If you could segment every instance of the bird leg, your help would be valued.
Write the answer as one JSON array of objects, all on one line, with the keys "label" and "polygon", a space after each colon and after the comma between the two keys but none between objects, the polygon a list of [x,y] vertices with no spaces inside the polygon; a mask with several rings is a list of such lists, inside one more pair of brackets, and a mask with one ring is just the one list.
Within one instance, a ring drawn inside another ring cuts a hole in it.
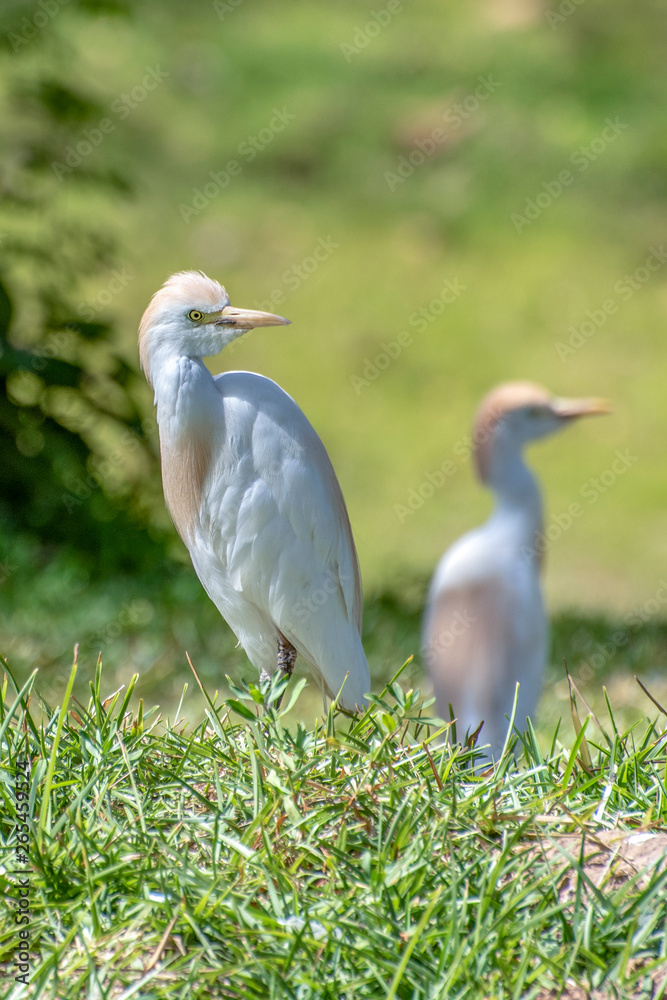
[{"label": "bird leg", "polygon": [[279,670],[291,677],[297,656],[297,651],[293,645],[283,636],[279,634],[278,645],[278,650],[277,665]]},{"label": "bird leg", "polygon": [[[279,634],[278,643],[277,666],[279,671],[291,678],[297,656],[297,651],[293,645],[281,634]],[[280,708],[282,696],[277,701],[276,708]]]}]

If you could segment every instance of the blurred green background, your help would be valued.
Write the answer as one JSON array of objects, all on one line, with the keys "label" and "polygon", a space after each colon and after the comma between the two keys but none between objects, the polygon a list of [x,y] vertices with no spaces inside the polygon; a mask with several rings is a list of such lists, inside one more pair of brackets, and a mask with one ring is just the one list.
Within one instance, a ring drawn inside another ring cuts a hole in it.
[{"label": "blurred green background", "polygon": [[[491,500],[472,478],[467,436],[478,399],[498,380],[533,378],[560,394],[608,396],[615,404],[613,416],[580,424],[530,453],[545,490],[552,541],[546,559],[547,598],[556,615],[547,721],[563,706],[562,657],[592,697],[613,672],[624,705],[650,708],[632,686],[632,671],[643,671],[656,691],[664,691],[667,513],[664,317],[667,305],[667,89],[664,2],[508,0],[305,3],[234,0],[184,4],[171,0],[125,3],[4,0],[1,37],[0,374],[6,387],[1,404],[0,647],[20,677],[39,665],[43,694],[57,697],[74,641],[81,643],[81,691],[100,650],[117,683],[140,671],[139,693],[168,707],[187,680],[186,648],[210,686],[251,669],[200,588],[163,507],[150,391],[138,370],[135,328],[152,293],[173,270],[198,267],[225,284],[234,304],[276,310],[293,320],[289,328],[254,332],[211,363],[212,371],[243,367],[275,378],[301,405],[327,445],[348,503],[366,589],[365,637],[375,681],[387,678],[418,645],[419,614],[428,577],[446,545],[487,516]],[[423,487],[446,463],[454,464],[441,486]],[[418,655],[409,678],[422,676]],[[573,501],[582,513],[567,520]]]}]

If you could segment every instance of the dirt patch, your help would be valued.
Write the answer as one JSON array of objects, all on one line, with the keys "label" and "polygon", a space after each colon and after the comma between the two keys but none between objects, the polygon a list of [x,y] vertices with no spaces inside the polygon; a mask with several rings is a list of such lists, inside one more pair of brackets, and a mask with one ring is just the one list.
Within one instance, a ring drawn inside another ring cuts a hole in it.
[{"label": "dirt patch", "polygon": [[577,866],[573,874],[580,870],[599,888],[608,877],[617,882],[637,876],[639,885],[646,884],[656,869],[667,861],[667,833],[642,831],[638,832],[612,830],[592,833],[564,835],[554,838],[552,842],[543,844],[544,853],[549,860],[566,862],[570,860]]},{"label": "dirt patch", "polygon": [[[662,871],[667,865],[667,832],[607,830],[557,836],[541,842],[540,846],[531,849],[551,862],[556,869],[567,866],[561,873],[558,889],[559,900],[567,907],[573,899],[579,882],[579,890],[589,896],[596,890],[608,888],[615,889],[629,879],[636,879],[638,888],[645,887],[656,871]],[[590,991],[571,981],[558,991],[544,990],[536,995],[535,1000],[617,1000],[620,994],[610,985],[598,990]],[[659,1000],[667,996],[667,969],[648,971],[637,996],[643,1000]],[[641,966],[637,964],[634,971],[638,972]],[[583,891],[580,880],[583,876]]]}]

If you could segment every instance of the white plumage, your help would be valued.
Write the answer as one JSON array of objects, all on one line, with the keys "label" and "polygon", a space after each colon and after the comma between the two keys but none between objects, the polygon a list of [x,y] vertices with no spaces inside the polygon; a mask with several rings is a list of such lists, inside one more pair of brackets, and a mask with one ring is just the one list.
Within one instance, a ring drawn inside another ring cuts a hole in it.
[{"label": "white plumage", "polygon": [[484,399],[477,414],[473,434],[477,472],[482,483],[496,494],[496,507],[486,525],[463,536],[444,554],[431,581],[423,625],[423,656],[433,681],[438,712],[447,721],[450,717],[450,703],[457,721],[457,738],[462,739],[484,722],[479,744],[490,744],[492,756],[497,757],[502,749],[514,701],[516,682],[520,684],[514,725],[521,729],[537,707],[547,653],[548,627],[540,586],[543,514],[539,483],[523,461],[522,448],[526,443],[559,430],[578,416],[608,412],[608,406],[598,399],[571,400],[555,398],[541,387],[525,381],[501,384]]},{"label": "white plumage", "polygon": [[336,476],[323,444],[299,407],[273,380],[248,372],[230,372],[212,377],[201,358],[219,353],[226,345],[253,327],[285,324],[289,321],[268,313],[233,308],[223,287],[199,272],[173,274],[151,300],[140,325],[140,351],[143,369],[155,391],[165,499],[178,531],[185,542],[202,585],[236,635],[260,675],[271,675],[278,667],[291,673],[297,651],[306,661],[326,696],[335,697],[343,685],[339,706],[352,712],[364,706],[370,686],[369,670],[361,642],[362,593],[358,563],[346,507]]}]

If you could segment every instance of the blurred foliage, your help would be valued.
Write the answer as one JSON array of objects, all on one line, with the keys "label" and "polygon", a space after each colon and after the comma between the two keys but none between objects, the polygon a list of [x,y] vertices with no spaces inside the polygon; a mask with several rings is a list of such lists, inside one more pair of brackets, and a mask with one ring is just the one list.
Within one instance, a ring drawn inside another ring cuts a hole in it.
[{"label": "blurred foliage", "polygon": [[[5,532],[30,534],[47,546],[46,553],[63,544],[74,550],[86,566],[103,575],[122,568],[146,569],[162,550],[157,537],[149,538],[135,493],[139,474],[158,476],[154,452],[146,433],[154,424],[143,417],[135,398],[136,366],[127,362],[116,346],[116,336],[101,307],[83,317],[74,303],[83,277],[112,272],[118,256],[112,238],[93,221],[96,196],[114,199],[132,189],[129,174],[89,168],[67,172],[71,184],[82,191],[81,220],[71,212],[56,164],[66,164],[77,139],[99,121],[102,108],[84,89],[63,80],[69,54],[56,35],[43,34],[31,46],[30,26],[51,9],[43,5],[26,20],[26,4],[8,4],[3,10],[3,44],[14,49],[11,56],[4,55],[0,175],[0,380],[0,512]],[[101,9],[120,11],[119,4],[80,3],[79,10],[93,18]]]},{"label": "blurred foliage", "polygon": [[[592,477],[609,468],[617,449],[629,449],[638,460],[567,529],[556,528],[546,563],[550,605],[577,609],[554,620],[552,669],[542,711],[562,710],[563,657],[584,688],[618,672],[665,670],[662,607],[609,656],[601,655],[632,600],[654,601],[667,557],[664,326],[667,268],[660,268],[626,301],[613,290],[663,241],[667,216],[666,81],[662,2],[561,4],[556,0],[429,0],[407,5],[378,32],[367,0],[212,3],[184,6],[179,1],[42,3],[5,0],[0,11],[0,187],[1,376],[9,394],[0,406],[1,647],[22,670],[38,663],[56,685],[76,640],[89,667],[101,649],[121,683],[139,668],[145,695],[170,704],[183,684],[186,648],[210,686],[249,666],[190,569],[183,569],[161,495],[151,394],[137,370],[135,327],[150,295],[171,271],[196,266],[225,282],[235,304],[276,309],[294,321],[288,329],[250,334],[210,365],[259,371],[277,380],[301,405],[329,449],[349,507],[366,585],[365,636],[375,684],[416,651],[425,582],[443,548],[487,514],[490,500],[470,475],[465,438],[480,395],[501,378],[532,377],[567,395],[598,393],[616,401],[616,414],[536,447],[530,457],[544,485],[548,512],[561,517]],[[576,181],[518,233],[511,220],[565,169],[571,168]],[[612,294],[618,306],[570,358],[556,351]],[[456,466],[441,488],[401,519],[396,512],[446,460]],[[405,330],[410,345],[382,370],[373,361]],[[466,292],[441,309],[444,281],[462,281]],[[607,118],[629,126],[598,153]],[[334,251],[310,269],[319,239],[336,243]],[[294,118],[266,137],[277,110]],[[235,158],[243,168],[223,187],[225,166]],[[474,97],[482,79],[495,81],[487,100]],[[431,150],[412,171],[404,165],[422,147]],[[418,657],[404,676],[422,681]],[[591,149],[585,170],[570,158]],[[446,120],[447,140],[428,146]],[[114,127],[97,142],[103,119]]]},{"label": "blurred foliage", "polygon": [[[667,267],[619,296],[613,286],[642,267],[651,246],[660,246],[667,220],[667,149],[663,124],[667,85],[660,2],[588,0],[563,12],[548,0],[485,0],[407,4],[379,31],[364,0],[327,5],[291,0],[278,8],[268,0],[183,6],[175,0],[135,4],[68,2],[47,19],[40,6],[13,0],[3,6],[5,56],[0,81],[7,162],[2,185],[41,199],[40,215],[5,209],[4,238],[33,244],[29,260],[13,253],[10,296],[17,309],[11,343],[26,348],[44,326],[31,301],[55,265],[59,296],[78,279],[74,308],[56,319],[100,326],[117,316],[113,331],[89,343],[82,363],[97,383],[96,396],[125,421],[152,413],[150,392],[136,373],[136,326],[151,293],[172,270],[196,266],[223,280],[237,304],[276,309],[294,322],[279,333],[256,332],[210,362],[212,369],[243,367],[273,377],[298,401],[327,445],[348,503],[366,583],[382,591],[396,573],[426,575],[448,543],[487,514],[490,500],[472,479],[463,442],[480,395],[501,378],[531,377],[566,395],[597,393],[614,399],[617,412],[535,448],[530,456],[544,484],[548,510],[559,516],[626,447],[638,460],[549,550],[547,584],[556,604],[571,601],[620,609],[635,596],[654,593],[667,556],[664,382],[667,358],[662,348]],[[144,463],[144,443],[102,476],[104,493],[145,512],[155,532],[170,532],[153,459],[156,433],[145,423],[152,451]],[[565,360],[556,352],[612,295],[618,308]],[[441,490],[402,519],[397,512],[448,459],[456,466]],[[92,416],[85,443],[97,451],[117,446],[113,418]],[[511,219],[539,196],[545,209],[518,233]],[[566,167],[576,180],[552,201],[546,190]],[[116,393],[112,354],[130,368],[122,394]],[[404,330],[411,341],[388,365],[383,352]],[[466,289],[443,309],[444,281],[457,282]],[[624,126],[610,142],[600,139],[608,119]],[[334,248],[322,261],[312,257],[320,239]],[[109,295],[118,268],[127,285]],[[225,178],[232,159],[242,170]]]},{"label": "blurred foliage", "polygon": [[[626,283],[663,239],[667,220],[667,150],[662,110],[667,102],[666,51],[659,4],[587,0],[561,21],[547,18],[559,5],[548,0],[485,0],[404,4],[382,31],[374,31],[365,0],[314,5],[307,0],[191,5],[151,1],[133,8],[132,19],[102,14],[94,22],[68,3],[47,27],[73,53],[62,73],[62,84],[94,97],[115,128],[62,183],[72,211],[81,212],[81,175],[121,173],[130,162],[135,196],[94,204],[96,224],[116,236],[131,280],[112,302],[118,318],[116,349],[136,365],[136,325],[150,295],[171,271],[195,266],[221,279],[238,305],[275,309],[293,320],[289,328],[254,333],[209,363],[213,371],[241,367],[273,377],[296,399],[326,443],[348,503],[366,585],[382,590],[398,574],[428,574],[446,545],[488,514],[490,499],[474,481],[463,444],[480,395],[501,378],[533,378],[566,395],[600,394],[613,399],[616,413],[534,447],[530,457],[544,485],[548,513],[560,515],[578,501],[585,514],[558,537],[548,554],[547,588],[553,604],[572,602],[620,610],[628,601],[655,592],[667,558],[665,519],[667,414],[662,402],[667,360],[663,347],[667,267],[661,266],[634,290]],[[592,504],[580,492],[614,462],[616,449],[629,449],[638,461]],[[448,459],[456,468],[432,497],[401,519],[397,512]],[[617,307],[571,356],[556,353],[612,297]],[[169,530],[158,481],[146,476],[140,488],[154,526]],[[85,300],[93,303],[109,282],[109,271],[85,279]],[[540,195],[541,214],[518,232],[511,220]],[[575,180],[551,201],[547,189],[566,167]],[[443,307],[441,293],[446,280],[466,289]],[[624,126],[612,141],[600,139],[609,119]],[[137,387],[144,414],[152,412],[150,391]],[[319,262],[312,254],[321,239],[333,247]],[[405,330],[411,342],[397,354],[397,337]],[[433,147],[435,129],[446,127],[446,139]],[[225,173],[232,160],[242,168],[232,176]],[[408,162],[404,178],[387,180]]]}]

